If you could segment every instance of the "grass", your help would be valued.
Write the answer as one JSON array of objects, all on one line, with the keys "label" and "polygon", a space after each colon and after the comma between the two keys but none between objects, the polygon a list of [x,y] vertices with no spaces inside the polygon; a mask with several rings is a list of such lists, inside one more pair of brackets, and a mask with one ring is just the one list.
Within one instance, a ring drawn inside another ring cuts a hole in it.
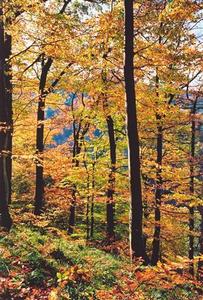
[{"label": "grass", "polygon": [[[43,233],[40,227],[37,231],[36,227],[30,228],[23,225],[13,227],[8,236],[1,235],[0,240],[0,248],[3,256],[0,261],[0,271],[2,276],[12,281],[21,281],[21,287],[26,287],[31,286],[39,288],[47,288],[57,286],[59,277],[75,266],[84,273],[88,274],[91,280],[83,283],[83,292],[88,289],[88,294],[94,294],[96,290],[103,289],[110,289],[116,282],[116,278],[115,271],[122,267],[123,259],[110,254],[91,246],[88,246],[84,240],[72,240],[62,231],[60,236],[51,228],[47,228]],[[26,271],[22,273],[22,266],[24,266]],[[76,284],[70,282],[70,286]],[[12,279],[8,276],[12,274]],[[79,283],[76,278],[77,285]]]},{"label": "grass", "polygon": [[51,226],[50,222],[40,217],[32,220],[31,215],[28,215],[28,220],[21,221],[21,225],[14,225],[9,234],[4,233],[0,233],[0,300],[42,299],[57,300],[63,299],[80,300],[112,300],[143,299],[184,300],[188,299],[198,300],[202,292],[199,287],[196,287],[194,282],[189,279],[188,282],[173,274],[164,273],[166,269],[159,267],[155,268],[143,267],[139,263],[131,265],[127,256],[119,249],[122,245],[117,242],[111,246],[105,244],[100,241],[88,243],[81,236],[72,238],[67,235],[66,231]]}]

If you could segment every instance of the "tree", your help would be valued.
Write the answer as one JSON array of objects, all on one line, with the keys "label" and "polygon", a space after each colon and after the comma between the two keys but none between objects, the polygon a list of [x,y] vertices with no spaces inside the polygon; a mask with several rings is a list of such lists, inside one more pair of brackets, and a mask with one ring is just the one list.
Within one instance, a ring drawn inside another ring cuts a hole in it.
[{"label": "tree", "polygon": [[8,92],[7,89],[10,84],[10,75],[6,75],[6,71],[7,73],[10,68],[7,64],[6,59],[10,53],[10,45],[7,35],[7,40],[5,40],[4,22],[3,7],[3,1],[0,1],[0,108],[1,106],[0,113],[0,204],[1,222],[4,227],[9,230],[12,224],[12,220],[9,211],[9,203],[10,193],[11,179],[8,167],[10,164],[11,156],[10,149],[11,151],[10,144],[12,132],[12,113],[10,93],[10,88]]},{"label": "tree", "polygon": [[[36,153],[37,157],[36,162],[36,175],[35,198],[35,209],[34,211],[36,215],[40,215],[43,211],[44,205],[44,180],[43,176],[44,170],[43,162],[44,142],[44,132],[45,110],[45,102],[47,95],[51,92],[62,76],[65,72],[62,71],[58,79],[55,80],[50,89],[46,90],[47,78],[48,75],[54,60],[52,57],[46,57],[45,53],[40,54],[41,60],[41,73],[39,85],[39,97],[37,115],[37,121],[36,144]],[[67,0],[69,1],[64,1],[63,5],[58,14],[61,15],[65,12],[67,6],[71,0]]]},{"label": "tree", "polygon": [[[115,238],[115,201],[114,196],[115,192],[116,176],[116,148],[115,129],[114,122],[113,118],[109,112],[108,96],[107,93],[103,92],[102,94],[102,98],[105,116],[107,125],[109,142],[110,148],[110,169],[108,182],[107,195],[106,213],[107,219],[107,239],[112,240]],[[108,89],[107,79],[107,75],[105,71],[106,70],[102,70],[102,80],[104,87],[104,89]]]},{"label": "tree", "polygon": [[39,97],[37,115],[37,123],[36,146],[36,152],[37,156],[36,169],[36,176],[35,199],[35,214],[38,215],[42,213],[44,205],[44,189],[43,168],[43,162],[44,140],[44,131],[45,109],[45,102],[46,94],[45,90],[47,78],[47,76],[53,62],[53,59],[49,58],[45,59],[43,55],[42,57],[42,68],[39,86]]},{"label": "tree", "polygon": [[[194,172],[195,154],[196,134],[196,119],[195,121],[196,113],[196,108],[198,100],[198,96],[196,98],[192,104],[191,115],[191,143],[190,172],[190,192],[193,197],[195,192],[194,177]],[[191,233],[189,237],[189,252],[190,266],[189,271],[191,275],[194,275],[194,266],[193,262],[194,256],[194,232],[194,215],[194,207],[192,206],[190,207],[189,208],[189,225],[190,233]]]},{"label": "tree", "polygon": [[[75,97],[72,97],[71,109],[73,120],[73,157],[72,161],[75,168],[79,167],[80,162],[78,158],[81,152],[84,138],[89,129],[90,125],[88,121],[85,121],[85,116],[83,116],[85,111],[85,109],[84,94],[82,93],[81,97],[81,101],[83,108],[81,112],[80,111],[80,116],[81,117],[77,118],[74,111],[74,103]],[[75,225],[76,211],[76,198],[77,188],[76,183],[73,182],[71,185],[71,189],[72,199],[70,205],[69,221],[68,226],[68,232],[70,235],[73,234]]]},{"label": "tree", "polygon": [[9,195],[8,196],[8,203],[11,203],[12,189],[11,190],[12,174],[12,157],[11,159],[12,153],[12,147],[13,127],[13,110],[12,106],[13,98],[12,92],[13,88],[12,83],[12,66],[10,61],[12,48],[12,37],[11,35],[6,33],[5,36],[5,53],[6,57],[5,72],[6,95],[8,106],[8,113],[9,119],[10,133],[8,139],[8,153],[7,164],[8,184],[9,184],[8,191]]},{"label": "tree", "polygon": [[125,12],[125,65],[124,69],[125,83],[126,94],[127,120],[128,151],[129,161],[129,172],[130,194],[130,240],[131,258],[142,258],[147,261],[143,240],[142,221],[143,214],[142,193],[141,179],[140,168],[140,154],[138,130],[137,120],[136,99],[135,89],[134,70],[134,33],[133,0],[124,0]]},{"label": "tree", "polygon": [[[152,265],[156,265],[159,259],[160,253],[160,228],[161,214],[160,210],[162,194],[162,186],[163,182],[162,175],[162,171],[163,149],[163,136],[162,119],[161,114],[157,112],[156,114],[157,128],[157,143],[156,147],[157,158],[156,160],[157,164],[156,181],[155,202],[155,226],[153,239],[152,252],[152,256],[151,261]],[[157,100],[159,99],[159,78],[157,74],[156,76]]]}]

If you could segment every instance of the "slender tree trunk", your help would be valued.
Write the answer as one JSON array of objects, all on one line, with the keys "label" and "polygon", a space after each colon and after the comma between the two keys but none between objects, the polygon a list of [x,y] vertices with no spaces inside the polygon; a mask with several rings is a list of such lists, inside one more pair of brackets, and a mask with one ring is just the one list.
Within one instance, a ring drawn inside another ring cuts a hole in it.
[{"label": "slender tree trunk", "polygon": [[199,208],[199,212],[201,217],[200,226],[200,230],[199,245],[200,243],[199,255],[202,256],[198,263],[198,278],[202,283],[203,281],[203,206],[202,206],[200,207]]},{"label": "slender tree trunk", "polygon": [[[72,187],[72,199],[70,207],[69,221],[68,234],[70,235],[74,233],[75,222],[76,214],[76,205],[77,199],[76,195],[77,191],[77,187],[76,184],[73,184]],[[78,129],[78,130],[75,134],[74,132],[74,138],[73,157],[73,162],[75,165],[75,167],[79,167],[79,161],[77,157],[81,152],[81,142],[79,137],[80,129]],[[78,127],[80,128],[80,126]],[[75,130],[73,131],[75,132]]]},{"label": "slender tree trunk", "polygon": [[143,258],[147,263],[147,259],[144,247],[142,229],[142,221],[143,214],[142,195],[140,165],[139,140],[138,131],[137,117],[136,106],[135,83],[134,78],[134,30],[133,7],[133,0],[124,0],[125,10],[125,65],[124,69],[125,83],[126,95],[127,117],[127,125],[128,145],[129,167],[130,193],[130,242],[131,258]]},{"label": "slender tree trunk", "polygon": [[[158,128],[157,145],[157,169],[156,182],[155,203],[155,226],[153,239],[152,250],[152,254],[151,263],[152,265],[156,265],[160,257],[160,234],[161,230],[160,226],[161,218],[161,210],[160,212],[162,193],[162,174],[161,176],[162,171],[163,143],[163,133],[162,126],[158,124],[157,130]],[[161,117],[157,115],[157,121],[161,123]]]},{"label": "slender tree trunk", "polygon": [[76,187],[73,183],[72,190],[72,199],[70,207],[69,222],[68,230],[68,234],[70,235],[74,233],[75,222],[76,206]]},{"label": "slender tree trunk", "polygon": [[[90,212],[90,175],[88,170],[87,161],[86,163],[86,159],[84,156],[83,164],[84,162],[84,166],[86,170],[87,176],[87,195],[86,212],[86,239],[89,240],[90,236],[90,222],[89,218]],[[86,153],[86,147],[85,149],[85,155]]]},{"label": "slender tree trunk", "polygon": [[7,68],[6,63],[6,56],[4,27],[2,1],[0,1],[0,205],[1,221],[1,225],[8,230],[12,227],[12,221],[11,217],[9,213],[9,208],[8,204],[9,200],[9,189],[10,185],[9,176],[7,172],[7,162],[11,154],[9,152],[9,141],[11,136],[12,130],[10,122],[12,118],[12,114],[10,117],[10,112],[6,89],[7,88],[6,83],[5,73]]},{"label": "slender tree trunk", "polygon": [[[203,282],[203,205],[201,205],[198,207],[198,211],[200,215],[200,226],[199,231],[200,229],[199,244],[199,256],[201,256],[201,258],[199,260],[198,265],[197,276],[200,281]],[[203,181],[203,132],[201,129],[202,125],[202,121],[199,125],[200,125],[199,132],[199,139],[200,145],[202,145],[200,152],[200,158],[199,162],[200,166],[200,172],[201,174],[200,179],[202,183]],[[203,195],[203,183],[200,192],[200,194]]]},{"label": "slender tree trunk", "polygon": [[92,169],[92,189],[91,204],[91,216],[90,231],[90,237],[93,238],[94,232],[94,197],[95,181],[95,166],[96,162],[93,162]]},{"label": "slender tree trunk", "polygon": [[[79,167],[79,161],[78,156],[81,152],[82,146],[83,140],[84,142],[84,137],[87,132],[89,128],[90,123],[86,123],[82,131],[82,121],[80,120],[78,124],[78,128],[76,125],[77,125],[76,120],[74,114],[74,98],[72,101],[71,108],[73,116],[73,143],[74,141],[73,148],[73,157],[72,162],[75,167]],[[70,207],[69,222],[68,230],[68,234],[73,234],[75,225],[76,205],[77,198],[76,197],[77,188],[76,184],[72,184],[72,199]],[[85,106],[83,99],[84,95],[82,93],[82,102],[85,108]]]},{"label": "slender tree trunk", "polygon": [[87,191],[88,193],[87,199],[86,210],[86,232],[87,240],[89,240],[90,236],[90,224],[89,220],[90,206],[90,177],[88,173]]},{"label": "slender tree trunk", "polygon": [[194,228],[194,209],[195,208],[191,207],[189,209],[189,228],[190,232],[189,239],[189,251],[188,256],[190,261],[189,268],[189,272],[193,277],[194,275],[194,266],[193,262],[194,256],[194,234],[193,236]]},{"label": "slender tree trunk", "polygon": [[107,197],[107,238],[112,241],[115,237],[115,202],[114,198],[115,188],[115,183],[116,177],[115,179],[116,163],[116,145],[114,129],[114,122],[111,116],[109,114],[106,119],[107,124],[108,128],[108,132],[110,148],[110,154],[111,168],[109,176],[108,184]]},{"label": "slender tree trunk", "polygon": [[[81,127],[79,125],[79,129],[76,128],[76,121],[74,115],[74,100],[73,98],[71,108],[73,116],[73,157],[72,162],[75,167],[77,167],[79,166],[79,162],[77,158],[77,156],[80,152],[79,151],[79,132]],[[72,197],[70,205],[69,216],[68,230],[68,234],[71,235],[74,233],[75,222],[76,206],[76,199],[77,201],[76,194],[76,185],[74,184],[72,184]]]},{"label": "slender tree trunk", "polygon": [[[110,242],[111,241],[115,239],[115,202],[114,198],[115,190],[115,184],[116,176],[115,178],[116,166],[116,144],[114,128],[114,122],[112,117],[109,113],[109,108],[107,94],[103,93],[102,92],[103,104],[104,112],[106,116],[106,120],[108,131],[109,142],[110,148],[110,169],[108,181],[107,196],[106,210],[107,224],[106,232],[107,238]],[[107,81],[106,70],[102,70],[102,81],[104,85],[105,87],[107,83]]]},{"label": "slender tree trunk", "polygon": [[[194,169],[195,149],[195,119],[197,99],[196,99],[193,105],[192,114],[191,134],[191,153],[190,172],[190,194],[193,195],[194,195]],[[190,232],[189,239],[189,252],[188,254],[190,262],[189,269],[189,273],[192,275],[194,275],[194,266],[193,262],[194,256],[194,207],[189,207],[189,228]]]},{"label": "slender tree trunk", "polygon": [[[163,184],[162,175],[162,169],[163,147],[163,130],[161,122],[162,122],[162,118],[160,114],[156,113],[157,131],[157,157],[156,164],[157,162],[156,181],[155,202],[155,226],[153,239],[152,248],[152,254],[151,263],[152,265],[156,265],[160,258],[160,246],[161,220],[161,212],[160,207],[161,209],[162,191],[162,182]],[[159,97],[159,78],[160,77],[156,76],[157,100]]]},{"label": "slender tree trunk", "polygon": [[[76,203],[77,199],[76,195],[77,191],[77,187],[76,184],[72,184],[72,199],[70,207],[69,219],[68,234],[70,235],[74,233],[75,222],[76,212]],[[77,157],[80,153],[81,152],[81,148],[79,140],[79,131],[75,134],[74,135],[74,139],[73,156],[73,161],[75,165],[75,167],[79,167],[79,161]]]},{"label": "slender tree trunk", "polygon": [[34,211],[36,215],[40,215],[43,211],[44,205],[44,184],[43,173],[44,169],[43,164],[44,142],[44,132],[45,110],[45,102],[46,94],[45,90],[47,78],[47,76],[53,62],[52,58],[48,58],[46,62],[44,58],[42,58],[42,68],[40,80],[39,91],[39,95],[37,117],[37,122],[36,145],[36,153],[37,157],[36,166],[36,177],[35,200],[35,209]]},{"label": "slender tree trunk", "polygon": [[[68,230],[68,234],[70,235],[74,233],[75,222],[76,208],[76,200],[77,202],[76,193],[77,186],[74,184],[72,186],[72,198],[70,206],[69,217]],[[79,167],[79,161],[77,157],[78,154],[80,154],[79,139],[80,125],[78,131],[76,128],[76,121],[74,117],[73,126],[73,137],[74,141],[73,148],[73,159],[72,161],[75,166],[75,167]],[[74,107],[74,100],[72,100],[72,104],[71,109],[72,109],[72,113],[73,115]]]},{"label": "slender tree trunk", "polygon": [[12,146],[13,126],[13,120],[12,99],[12,67],[10,62],[9,61],[12,51],[12,39],[11,35],[6,34],[5,37],[5,53],[6,57],[5,74],[6,92],[6,96],[8,107],[8,120],[10,129],[10,133],[8,137],[8,149],[7,166],[8,186],[8,203],[11,203],[11,198],[12,192],[11,188],[12,178]]},{"label": "slender tree trunk", "polygon": [[[199,245],[199,255],[202,257],[199,259],[198,266],[198,271],[197,269],[198,276],[197,276],[200,281],[203,282],[203,205],[202,205],[198,207],[198,209],[200,216],[200,228]],[[200,170],[201,174],[203,174],[203,146],[200,152]],[[200,142],[202,146],[203,140],[203,133],[200,129]],[[203,185],[202,183],[201,191],[201,195],[203,195]],[[203,181],[203,176],[201,176],[200,180]]]}]

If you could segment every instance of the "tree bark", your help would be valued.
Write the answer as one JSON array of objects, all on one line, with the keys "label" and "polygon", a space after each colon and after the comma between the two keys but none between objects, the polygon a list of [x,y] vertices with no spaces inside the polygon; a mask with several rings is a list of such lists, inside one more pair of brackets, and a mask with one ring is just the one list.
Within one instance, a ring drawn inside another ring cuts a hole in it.
[{"label": "tree bark", "polygon": [[115,237],[115,202],[114,198],[115,190],[115,183],[116,177],[115,179],[116,163],[116,145],[114,127],[114,122],[111,116],[109,114],[106,118],[107,125],[108,129],[109,142],[110,146],[110,155],[111,169],[109,175],[108,185],[107,196],[107,238],[112,241]]},{"label": "tree bark", "polygon": [[[106,117],[106,121],[108,130],[108,134],[110,149],[110,169],[108,179],[107,197],[106,208],[107,225],[106,232],[107,238],[110,242],[111,241],[115,239],[115,202],[114,198],[115,190],[115,184],[116,176],[115,178],[116,166],[116,142],[114,128],[114,122],[112,117],[109,112],[109,107],[107,94],[106,93],[102,93],[103,105],[104,113]],[[102,70],[102,81],[105,87],[107,86],[107,75],[105,70]]]},{"label": "tree bark", "polygon": [[[82,145],[84,138],[84,137],[87,132],[89,128],[90,123],[86,123],[82,131],[82,121],[81,119],[78,123],[78,129],[77,126],[77,121],[74,115],[74,98],[72,101],[71,108],[73,116],[73,157],[72,162],[75,167],[79,167],[79,163],[78,156],[81,153]],[[72,184],[72,199],[70,207],[69,221],[68,230],[68,234],[73,234],[75,225],[76,205],[77,198],[76,197],[77,188],[76,184]],[[84,95],[82,93],[82,102],[85,108],[85,106],[83,100]]]},{"label": "tree bark", "polygon": [[8,206],[9,198],[9,189],[11,184],[10,179],[7,168],[8,164],[8,160],[10,160],[11,153],[9,151],[9,142],[11,138],[12,131],[12,127],[10,121],[12,118],[10,107],[10,104],[7,97],[7,85],[6,72],[7,68],[6,63],[6,47],[4,27],[3,14],[2,1],[0,1],[0,205],[1,221],[1,225],[8,230],[12,227],[12,220],[9,211],[9,204]]},{"label": "tree bark", "polygon": [[35,199],[35,208],[34,212],[36,215],[40,215],[43,211],[44,205],[44,184],[43,173],[44,169],[43,164],[44,142],[44,131],[45,109],[45,104],[46,94],[45,90],[47,78],[47,76],[53,62],[54,61],[50,58],[49,57],[45,63],[45,60],[43,56],[42,61],[42,68],[39,87],[39,95],[37,115],[37,122],[36,145],[36,153],[37,157],[36,162],[36,176]]},{"label": "tree bark", "polygon": [[[199,244],[199,254],[201,257],[199,260],[198,265],[197,276],[200,281],[203,282],[203,205],[199,205],[198,209],[200,216],[200,226],[199,231],[200,229]],[[201,147],[200,154],[200,173],[203,174],[203,147]],[[201,146],[203,142],[203,132],[201,129],[202,123],[200,120],[200,129],[199,133],[200,133],[199,139]],[[202,186],[200,190],[200,194],[203,195],[203,183]],[[203,181],[203,175],[201,175],[200,180]]]},{"label": "tree bark", "polygon": [[142,195],[141,181],[140,166],[140,161],[138,127],[137,121],[136,102],[135,86],[134,73],[134,31],[133,8],[133,0],[124,0],[125,12],[125,65],[124,69],[125,83],[126,96],[127,116],[127,125],[128,147],[130,193],[130,242],[131,258],[143,258],[147,263],[147,259],[144,247],[143,239],[142,226],[143,226],[142,221],[143,214]]},{"label": "tree bark", "polygon": [[86,151],[87,153],[85,146],[84,149],[85,153],[83,163],[86,170],[87,178],[87,195],[86,212],[86,239],[89,240],[90,236],[90,222],[89,218],[90,210],[90,175],[88,169],[86,158],[85,155],[86,157]]},{"label": "tree bark", "polygon": [[10,133],[8,137],[8,149],[7,166],[8,186],[8,201],[9,205],[11,203],[12,191],[11,187],[12,181],[12,146],[13,126],[13,119],[12,98],[12,66],[9,60],[11,56],[12,52],[12,39],[11,35],[5,34],[5,52],[6,58],[5,71],[6,95],[7,102],[8,106],[8,120],[10,129]]},{"label": "tree bark", "polygon": [[198,263],[198,278],[202,283],[203,281],[203,206],[202,206],[200,207],[199,208],[199,212],[201,217],[200,224],[200,230],[199,245],[200,243],[199,255],[202,256]]},{"label": "tree bark", "polygon": [[72,199],[70,207],[69,222],[68,230],[68,234],[71,235],[74,233],[75,222],[76,206],[76,186],[77,185],[73,184],[72,189]]},{"label": "tree bark", "polygon": [[[80,143],[79,139],[79,135],[81,127],[81,125],[80,123],[77,130],[75,115],[74,117],[74,100],[73,98],[71,107],[73,118],[73,157],[72,162],[75,167],[79,167],[79,161],[77,157],[78,154],[80,154],[80,150],[79,143]],[[75,222],[76,208],[76,190],[77,188],[75,184],[72,184],[72,199],[70,205],[69,217],[68,230],[68,234],[71,235],[74,233]]]},{"label": "tree bark", "polygon": [[[160,237],[161,229],[160,225],[161,219],[161,213],[160,208],[161,204],[162,192],[162,174],[161,176],[162,170],[162,161],[163,153],[162,155],[163,149],[163,133],[161,124],[160,126],[159,126],[158,124],[157,130],[158,128],[157,145],[157,166],[156,184],[155,201],[155,226],[153,239],[152,252],[151,265],[156,265],[159,259],[160,255]],[[157,116],[157,121],[161,121],[161,117]]]},{"label": "tree bark", "polygon": [[[192,114],[191,133],[191,153],[190,172],[190,194],[193,195],[194,195],[194,169],[195,149],[195,140],[196,136],[195,127],[195,116],[196,112],[197,98],[193,104]],[[190,232],[189,239],[189,251],[188,255],[190,262],[189,269],[189,273],[194,276],[194,265],[193,261],[194,257],[194,207],[189,207],[189,228]]]},{"label": "tree bark", "polygon": [[93,238],[94,232],[94,197],[95,181],[95,169],[96,161],[94,161],[92,167],[92,189],[91,202],[91,206],[90,210],[91,214],[90,231],[90,237]]},{"label": "tree bark", "polygon": [[[156,112],[157,132],[157,147],[156,151],[157,153],[157,157],[156,164],[157,162],[156,181],[155,202],[155,226],[153,239],[152,248],[152,254],[151,263],[152,265],[156,265],[159,260],[160,256],[160,243],[161,223],[160,225],[161,219],[161,212],[160,207],[161,209],[162,191],[162,186],[163,182],[162,177],[162,170],[163,148],[163,130],[161,122],[162,122],[162,118],[160,114]],[[158,74],[156,77],[157,99],[159,98],[159,79]]]},{"label": "tree bark", "polygon": [[87,191],[88,195],[87,197],[86,212],[86,237],[88,241],[90,237],[90,224],[89,220],[90,204],[90,193],[89,195],[90,191],[90,177],[88,172],[87,187]]}]

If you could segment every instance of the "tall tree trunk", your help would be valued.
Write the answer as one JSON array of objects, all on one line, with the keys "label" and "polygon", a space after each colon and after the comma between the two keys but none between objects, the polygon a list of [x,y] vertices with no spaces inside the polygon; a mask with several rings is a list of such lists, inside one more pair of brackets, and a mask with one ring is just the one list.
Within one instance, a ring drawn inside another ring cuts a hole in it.
[{"label": "tall tree trunk", "polygon": [[[74,98],[72,101],[71,108],[73,116],[73,143],[74,141],[73,148],[73,157],[72,162],[75,167],[78,168],[80,163],[78,157],[78,156],[81,152],[82,146],[84,139],[85,135],[87,132],[89,128],[90,124],[88,123],[87,122],[82,130],[82,120],[80,120],[77,125],[77,120],[75,119],[74,112]],[[76,205],[76,200],[77,200],[76,196],[77,188],[76,183],[72,184],[72,199],[70,207],[69,222],[68,230],[68,234],[73,234],[75,225]],[[84,108],[85,106],[83,99],[84,101],[84,95],[82,92],[82,101]]]},{"label": "tall tree trunk", "polygon": [[[115,184],[116,176],[115,178],[116,166],[116,144],[114,128],[114,122],[112,117],[109,112],[108,98],[106,93],[102,93],[103,103],[104,114],[106,115],[106,121],[108,130],[108,134],[110,149],[110,170],[108,178],[107,198],[106,209],[107,225],[106,232],[107,238],[110,242],[111,241],[115,239],[115,202],[114,198],[115,190]],[[102,81],[105,87],[106,87],[107,81],[107,75],[105,70],[102,70]]]},{"label": "tall tree trunk", "polygon": [[124,69],[125,83],[126,95],[127,117],[127,125],[128,145],[129,167],[130,193],[130,242],[131,258],[143,258],[147,263],[147,259],[144,247],[143,239],[142,226],[143,228],[142,219],[143,215],[142,194],[141,182],[140,165],[139,140],[138,131],[137,117],[136,106],[135,83],[134,78],[134,30],[133,7],[133,0],[124,0],[125,12],[125,65]]},{"label": "tall tree trunk", "polygon": [[[199,205],[198,209],[200,216],[200,227],[199,246],[199,254],[201,257],[198,263],[198,271],[197,269],[198,274],[198,278],[202,283],[203,281],[203,205]],[[200,135],[199,137],[200,145],[202,145],[200,152],[200,172],[201,174],[200,179],[202,183],[203,181],[203,131],[201,130],[203,125],[202,121],[201,121],[199,129],[199,133]],[[200,192],[200,194],[203,195],[203,183]]]},{"label": "tall tree trunk", "polygon": [[[191,135],[191,153],[190,172],[190,192],[191,196],[194,195],[194,169],[195,149],[195,117],[196,111],[197,97],[195,101],[193,104],[192,114]],[[189,228],[190,232],[189,239],[189,252],[188,254],[190,262],[189,269],[189,273],[192,275],[194,275],[194,266],[193,262],[194,256],[194,207],[189,207]]]},{"label": "tall tree trunk", "polygon": [[95,190],[94,192],[95,186],[95,169],[96,161],[94,161],[92,167],[92,188],[91,203],[90,213],[91,213],[90,231],[90,237],[93,238],[94,232],[94,196]]},{"label": "tall tree trunk", "polygon": [[87,197],[86,212],[86,237],[88,241],[90,237],[90,224],[89,220],[90,206],[90,177],[88,172],[87,187],[87,191],[88,195]]},{"label": "tall tree trunk", "polygon": [[[153,239],[152,252],[151,265],[156,265],[159,259],[160,255],[160,233],[161,229],[160,227],[161,217],[161,213],[160,209],[161,205],[161,201],[162,195],[161,196],[162,190],[162,174],[161,176],[162,170],[162,161],[163,153],[162,155],[163,149],[163,133],[162,126],[158,124],[157,130],[158,128],[157,145],[157,167],[156,182],[155,203],[155,226]],[[161,121],[161,117],[157,115],[157,122]]]},{"label": "tall tree trunk", "polygon": [[[73,183],[71,189],[72,187],[72,198],[70,206],[69,223],[68,230],[68,234],[70,235],[74,233],[75,222],[76,212],[76,203],[77,199],[76,195],[77,191],[77,187],[76,184]],[[79,130],[76,132],[74,128],[74,137],[73,156],[73,162],[75,166],[75,167],[79,167],[79,161],[77,157],[80,153],[81,151],[81,147],[79,139]]]},{"label": "tall tree trunk", "polygon": [[110,241],[111,240],[115,238],[115,203],[114,197],[115,189],[115,183],[116,177],[115,179],[116,163],[116,144],[114,128],[114,122],[111,116],[109,114],[106,118],[106,120],[108,128],[108,132],[110,148],[110,153],[111,169],[109,175],[108,185],[107,196],[107,237]]},{"label": "tall tree trunk", "polygon": [[[80,152],[79,145],[79,133],[81,128],[81,124],[77,130],[75,115],[74,117],[74,98],[72,101],[71,108],[73,116],[73,157],[72,162],[75,167],[79,167],[79,161],[77,157],[77,156]],[[69,216],[68,230],[68,234],[70,235],[74,233],[75,222],[76,208],[76,199],[77,201],[76,194],[76,186],[73,182],[71,189],[72,189],[72,197],[70,205]]]},{"label": "tall tree trunk", "polygon": [[189,251],[188,256],[190,261],[189,266],[189,272],[193,277],[194,275],[194,266],[193,262],[194,256],[194,209],[195,208],[191,207],[189,209],[189,228],[190,232],[189,239]]},{"label": "tall tree trunk", "polygon": [[5,53],[6,57],[5,74],[6,92],[6,96],[8,107],[8,121],[10,129],[10,133],[8,137],[8,149],[7,166],[8,186],[8,203],[11,203],[11,198],[12,192],[11,188],[12,178],[12,146],[13,126],[13,120],[12,99],[12,66],[9,60],[11,56],[12,50],[12,39],[11,35],[5,34]]},{"label": "tall tree trunk", "polygon": [[201,217],[200,224],[200,230],[199,245],[200,243],[199,255],[202,256],[198,263],[198,278],[202,283],[203,281],[203,206],[202,206],[200,207],[199,208],[199,212]]},{"label": "tall tree trunk", "polygon": [[[160,237],[161,229],[160,225],[161,219],[161,209],[160,211],[161,206],[162,192],[162,169],[163,147],[163,130],[161,122],[162,122],[162,118],[160,114],[158,113],[156,114],[157,130],[157,157],[156,164],[157,162],[156,181],[155,202],[155,226],[153,239],[152,248],[152,254],[151,263],[152,265],[156,265],[160,257]],[[159,85],[159,78],[160,77],[156,76],[157,100],[159,97],[159,91],[158,93]]]},{"label": "tall tree trunk", "polygon": [[0,204],[1,222],[2,226],[9,230],[12,225],[12,221],[11,217],[9,213],[9,208],[8,204],[9,200],[9,195],[10,179],[7,172],[7,162],[10,158],[9,147],[9,142],[11,137],[12,131],[10,120],[12,119],[12,115],[10,115],[9,103],[8,102],[6,88],[7,90],[5,73],[7,68],[6,65],[6,56],[4,27],[2,1],[0,1]]},{"label": "tall tree trunk", "polygon": [[75,222],[76,206],[76,186],[77,185],[73,184],[72,189],[72,200],[70,205],[70,209],[68,230],[68,234],[70,235],[74,233]]},{"label": "tall tree trunk", "polygon": [[85,155],[86,157],[86,147],[84,147],[84,151],[85,153],[83,163],[86,170],[87,178],[87,195],[86,212],[86,239],[89,240],[90,236],[90,222],[89,218],[90,212],[90,175],[88,169],[86,158]]},{"label": "tall tree trunk", "polygon": [[37,157],[36,164],[36,177],[35,200],[35,209],[34,211],[36,215],[40,215],[43,211],[44,203],[44,184],[43,173],[44,169],[43,164],[44,142],[44,131],[45,109],[45,104],[46,94],[45,90],[47,78],[47,76],[53,62],[54,61],[50,58],[49,57],[45,63],[45,60],[43,56],[42,61],[42,68],[39,87],[39,98],[38,102],[37,121],[36,145],[36,153]]},{"label": "tall tree trunk", "polygon": [[[72,184],[72,199],[70,207],[69,221],[68,232],[70,235],[74,233],[75,222],[76,212],[76,203],[77,199],[76,195],[77,191],[77,187],[76,184]],[[76,129],[74,125],[74,137],[73,156],[73,162],[75,166],[75,167],[79,167],[79,161],[77,157],[81,152],[81,143],[79,135],[80,131],[80,129],[77,130]],[[80,126],[78,127],[80,128]]]},{"label": "tall tree trunk", "polygon": [[[199,254],[201,257],[201,258],[198,263],[198,278],[202,283],[203,281],[203,206],[199,206],[198,209],[198,210],[200,214],[201,219],[200,220],[200,232],[199,243],[200,247],[199,250]],[[203,147],[200,154],[200,171],[202,175],[203,173]],[[200,141],[202,144],[203,140],[203,133],[201,130],[200,132]],[[203,186],[202,184],[201,193],[203,196]],[[201,176],[201,181],[203,180],[203,176]]]}]

